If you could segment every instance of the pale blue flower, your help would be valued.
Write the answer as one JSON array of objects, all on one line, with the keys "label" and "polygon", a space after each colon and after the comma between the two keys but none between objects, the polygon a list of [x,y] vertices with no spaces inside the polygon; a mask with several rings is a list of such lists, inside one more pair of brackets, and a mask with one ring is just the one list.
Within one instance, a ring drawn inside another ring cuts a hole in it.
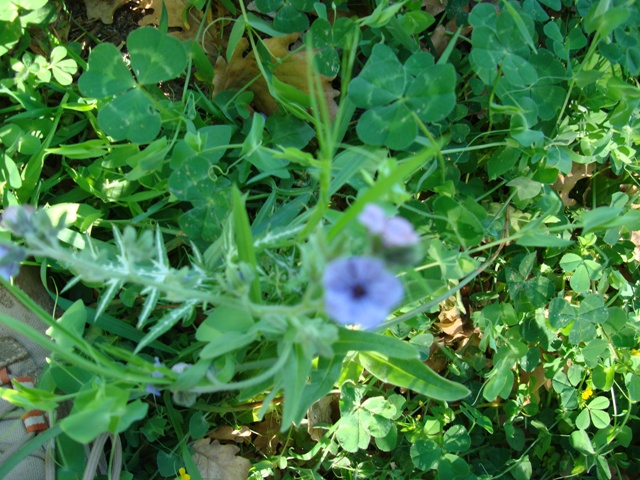
[{"label": "pale blue flower", "polygon": [[358,216],[358,221],[368,230],[370,234],[379,236],[385,248],[401,248],[413,246],[419,242],[419,237],[416,233],[412,224],[407,220],[399,216],[387,217],[382,208],[374,204],[367,204],[363,210]]},{"label": "pale blue flower", "polygon": [[404,218],[395,216],[388,219],[386,223],[385,228],[381,235],[382,241],[384,246],[390,248],[395,248],[408,247],[417,244],[419,241],[419,237],[416,233],[412,224]]},{"label": "pale blue flower", "polygon": [[24,236],[33,231],[33,221],[36,210],[35,208],[29,205],[15,205],[7,207],[3,210],[0,222],[0,226],[19,236]]},{"label": "pale blue flower", "polygon": [[14,277],[19,273],[20,263],[24,258],[24,251],[18,247],[12,247],[0,245],[0,277],[4,278],[5,280],[10,281],[11,277]]},{"label": "pale blue flower", "polygon": [[393,309],[403,298],[403,288],[401,282],[391,273],[386,270],[383,262],[375,258],[360,256],[338,259],[328,264],[323,277],[323,284],[325,292],[325,303],[326,313],[337,322],[344,325],[359,325],[366,329],[373,329],[383,322]]},{"label": "pale blue flower", "polygon": [[[147,384],[145,390],[146,392],[155,396],[159,397],[161,394],[160,390],[152,384]],[[154,367],[164,367],[164,364],[160,361],[158,357],[154,357]],[[162,373],[158,371],[151,372],[151,377],[157,378],[161,378],[165,376]]]},{"label": "pale blue flower", "polygon": [[387,222],[387,218],[382,208],[374,204],[367,204],[357,217],[359,222],[373,235],[381,235],[385,228]]},{"label": "pale blue flower", "polygon": [[156,387],[151,384],[147,384],[145,388],[146,393],[151,394],[156,397],[162,396],[161,395],[161,391]]}]

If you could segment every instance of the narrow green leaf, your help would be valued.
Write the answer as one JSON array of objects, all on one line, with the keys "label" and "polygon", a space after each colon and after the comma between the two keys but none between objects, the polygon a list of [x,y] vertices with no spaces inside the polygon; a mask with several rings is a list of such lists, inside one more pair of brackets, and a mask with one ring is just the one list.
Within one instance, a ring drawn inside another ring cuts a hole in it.
[{"label": "narrow green leaf", "polygon": [[245,333],[235,332],[219,332],[218,336],[214,337],[212,335],[213,333],[210,329],[209,334],[211,338],[205,346],[201,349],[199,356],[204,359],[212,359],[221,357],[223,355],[232,351],[241,349],[252,343],[257,338],[257,334],[253,331]]},{"label": "narrow green leaf", "polygon": [[457,401],[467,396],[471,393],[465,386],[442,377],[436,373],[419,360],[411,360],[392,358],[382,355],[367,353],[360,353],[359,357],[363,366],[373,375],[382,381],[406,388],[440,401]]},{"label": "narrow green leaf", "polygon": [[105,283],[109,286],[100,294],[100,299],[96,308],[96,318],[99,318],[105,311],[107,307],[115,297],[118,292],[122,287],[124,283],[117,279],[113,279]]},{"label": "narrow green leaf", "polygon": [[503,5],[504,5],[514,21],[520,33],[527,44],[532,49],[534,53],[538,53],[534,43],[531,35],[525,24],[524,20],[511,4],[507,1],[503,0]]},{"label": "narrow green leaf", "polygon": [[565,239],[547,234],[543,233],[527,233],[515,242],[520,246],[543,247],[567,247],[575,243],[571,240]]},{"label": "narrow green leaf", "polygon": [[339,340],[333,345],[334,351],[337,355],[342,355],[346,354],[350,351],[364,351],[374,352],[394,358],[411,359],[418,359],[418,351],[414,346],[397,338],[370,332],[341,328],[339,332]]},{"label": "narrow green leaf", "polygon": [[238,188],[234,185],[232,189],[233,199],[233,216],[235,236],[240,261],[245,262],[254,269],[255,275],[251,283],[249,296],[252,301],[256,303],[260,303],[262,298],[257,267],[257,263],[248,216],[245,207],[244,200]]},{"label": "narrow green leaf", "polygon": [[244,20],[240,18],[236,20],[229,36],[228,43],[226,51],[226,57],[229,64],[233,55],[240,40],[243,36],[245,31],[245,24]]},{"label": "narrow green leaf", "polygon": [[140,340],[139,344],[135,348],[134,353],[138,353],[148,345],[155,340],[168,331],[187,315],[189,315],[197,302],[195,301],[189,301],[182,305],[172,310],[164,316],[152,327],[147,335]]},{"label": "narrow green leaf", "polygon": [[295,344],[292,353],[282,372],[282,378],[285,400],[282,417],[282,424],[283,428],[287,428],[293,423],[299,422],[303,417],[306,411],[311,405],[302,404],[303,394],[311,368],[311,363],[305,354],[303,346]]}]

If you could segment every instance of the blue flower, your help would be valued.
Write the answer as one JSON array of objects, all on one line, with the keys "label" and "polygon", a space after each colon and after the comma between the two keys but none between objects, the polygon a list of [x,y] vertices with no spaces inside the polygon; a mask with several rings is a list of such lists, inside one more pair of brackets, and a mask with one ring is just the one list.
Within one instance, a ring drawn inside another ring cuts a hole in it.
[{"label": "blue flower", "polygon": [[11,277],[15,277],[19,271],[20,263],[24,257],[24,251],[18,247],[12,247],[0,245],[0,277],[4,278],[5,280],[10,281]]},{"label": "blue flower", "polygon": [[157,397],[161,396],[161,393],[159,389],[151,384],[147,384],[145,389],[146,393],[151,394]]},{"label": "blue flower", "polygon": [[35,208],[29,205],[16,205],[7,207],[3,210],[1,219],[0,220],[0,226],[19,236],[25,236],[30,233],[33,233],[34,229],[33,221],[36,212]]},{"label": "blue flower", "polygon": [[386,270],[383,262],[375,258],[360,256],[338,259],[328,264],[323,277],[323,284],[325,292],[325,306],[327,314],[333,319],[342,325],[353,324],[361,325],[364,329],[371,329],[376,327],[384,321],[391,311],[403,299],[403,288],[401,282],[391,273]]},{"label": "blue flower", "polygon": [[[157,397],[161,395],[160,389],[151,384],[147,384],[145,390],[148,393],[153,395]],[[164,367],[164,364],[160,361],[158,357],[154,357],[154,367]],[[161,378],[165,375],[158,371],[151,372],[151,377],[157,378]]]},{"label": "blue flower", "polygon": [[380,236],[383,246],[389,248],[400,248],[413,246],[419,242],[419,237],[416,233],[412,224],[407,220],[399,216],[387,217],[382,209],[378,206],[374,204],[367,204],[358,217],[358,221],[367,228],[370,234]]}]

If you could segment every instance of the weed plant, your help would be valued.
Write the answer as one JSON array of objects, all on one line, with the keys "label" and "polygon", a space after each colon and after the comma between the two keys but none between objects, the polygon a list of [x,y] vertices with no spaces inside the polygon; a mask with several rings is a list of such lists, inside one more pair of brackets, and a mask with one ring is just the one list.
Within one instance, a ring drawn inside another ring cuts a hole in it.
[{"label": "weed plant", "polygon": [[[124,448],[124,479],[203,478],[201,460],[194,453],[194,442],[227,427],[252,465],[248,478],[358,479],[636,478],[640,457],[640,374],[638,158],[640,139],[640,5],[634,0],[565,0],[404,2],[294,1],[219,2],[189,0],[187,11],[203,11],[195,39],[181,40],[170,34],[164,7],[159,26],[133,29],[124,45],[83,41],[68,34],[78,28],[62,4],[44,0],[0,0],[0,189],[3,205],[0,256],[1,281],[51,326],[47,337],[2,314],[0,321],[51,350],[50,362],[37,387],[1,391],[13,403],[50,412],[66,401],[72,408],[22,453],[54,437],[59,479],[81,478],[83,446],[107,431],[121,438]],[[39,265],[63,314],[55,319],[9,283],[21,262]],[[217,51],[206,50],[205,35],[214,26],[220,37]],[[0,465],[0,478],[20,459]]]}]

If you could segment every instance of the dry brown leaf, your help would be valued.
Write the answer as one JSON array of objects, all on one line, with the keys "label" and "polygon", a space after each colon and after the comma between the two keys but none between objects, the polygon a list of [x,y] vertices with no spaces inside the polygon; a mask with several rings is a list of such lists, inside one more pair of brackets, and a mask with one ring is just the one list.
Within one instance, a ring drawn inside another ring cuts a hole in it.
[{"label": "dry brown leaf", "polygon": [[[438,25],[435,29],[430,38],[435,50],[436,55],[440,55],[443,53],[452,37],[453,33],[457,31],[458,27],[455,17],[444,25]],[[461,37],[459,37],[458,41],[465,36],[468,36],[472,29],[472,26],[465,26],[461,31]]]},{"label": "dry brown leaf", "polygon": [[455,299],[450,299],[441,303],[441,310],[438,316],[439,322],[435,322],[435,325],[445,334],[449,336],[454,340],[458,338],[466,335],[465,331],[465,327],[455,302]]},{"label": "dry brown leaf", "polygon": [[[184,9],[186,8],[189,2],[186,0],[166,0],[164,1],[168,16],[168,28],[189,28],[189,25],[185,25],[182,17]],[[162,9],[162,0],[141,0],[141,8],[152,11],[143,17],[138,23],[140,26],[159,25]]]},{"label": "dry brown leaf", "polygon": [[422,5],[425,11],[433,16],[435,16],[441,13],[445,10],[448,0],[423,0]]},{"label": "dry brown leaf", "polygon": [[[167,10],[168,22],[168,26],[172,35],[181,40],[195,39],[197,35],[202,18],[202,12],[192,6],[188,0],[165,0],[165,6]],[[159,25],[162,9],[162,0],[141,0],[140,8],[150,11],[137,23],[141,26],[154,25]],[[204,46],[206,51],[212,56],[217,47],[218,26],[221,25],[217,23],[207,28],[204,38]],[[211,6],[218,9],[219,18],[225,17],[226,10],[216,2]]]},{"label": "dry brown leaf", "polygon": [[267,455],[272,455],[276,450],[277,446],[281,443],[280,432],[281,424],[274,415],[269,415],[263,422],[252,424],[252,430],[259,435],[258,436],[253,443],[256,448]]},{"label": "dry brown leaf", "polygon": [[595,166],[593,163],[584,165],[584,164],[573,163],[571,173],[567,174],[568,175],[559,174],[557,179],[552,188],[557,191],[561,198],[564,205],[567,206],[572,206],[576,204],[575,200],[569,197],[569,194],[575,186],[577,182],[584,178],[592,177]]},{"label": "dry brown leaf", "polygon": [[[255,56],[252,51],[245,55],[249,47],[249,41],[244,37],[239,43],[229,63],[221,56],[217,59],[214,71],[214,96],[221,91],[230,90],[239,90],[248,85],[248,89],[254,93],[254,104],[257,110],[268,115],[274,114],[278,109],[278,104],[271,95],[266,82],[260,73]],[[274,76],[279,80],[307,94],[309,93],[309,87],[307,79],[307,57],[304,51],[292,54],[288,48],[299,39],[299,34],[291,34],[281,37],[275,37],[263,41],[271,54],[273,62],[276,66],[273,72]],[[323,95],[327,104],[331,118],[334,118],[338,108],[335,99],[340,93],[331,86],[332,78],[321,76],[322,82]]]},{"label": "dry brown leaf", "polygon": [[327,431],[327,427],[315,427],[319,424],[325,424],[330,425],[334,424],[333,411],[337,409],[338,395],[327,395],[316,402],[308,409],[307,414],[308,423],[307,430],[311,438],[315,441],[319,441],[324,436]]},{"label": "dry brown leaf", "polygon": [[204,438],[198,440],[192,444],[194,450],[193,459],[203,479],[204,480],[246,480],[252,463],[247,459],[237,456],[240,449],[234,445],[222,445],[217,439],[212,442],[210,438]]},{"label": "dry brown leaf", "polygon": [[123,5],[129,2],[131,0],[84,0],[86,11],[87,19],[98,19],[105,24],[112,24],[115,11]]},{"label": "dry brown leaf", "polygon": [[[536,398],[536,402],[539,403],[540,399],[540,394],[538,390],[544,386],[548,392],[551,389],[552,385],[551,379],[545,377],[545,371],[541,364],[539,365],[531,372],[520,371],[520,376],[521,382],[526,384],[531,383],[531,380],[535,382],[531,394]],[[530,403],[530,399],[529,401],[525,401],[525,405],[526,404]]]},{"label": "dry brown leaf", "polygon": [[243,426],[239,429],[236,429],[230,426],[226,425],[218,428],[207,436],[215,440],[232,441],[239,443],[243,443],[247,439],[251,437],[251,430],[247,426]]}]

